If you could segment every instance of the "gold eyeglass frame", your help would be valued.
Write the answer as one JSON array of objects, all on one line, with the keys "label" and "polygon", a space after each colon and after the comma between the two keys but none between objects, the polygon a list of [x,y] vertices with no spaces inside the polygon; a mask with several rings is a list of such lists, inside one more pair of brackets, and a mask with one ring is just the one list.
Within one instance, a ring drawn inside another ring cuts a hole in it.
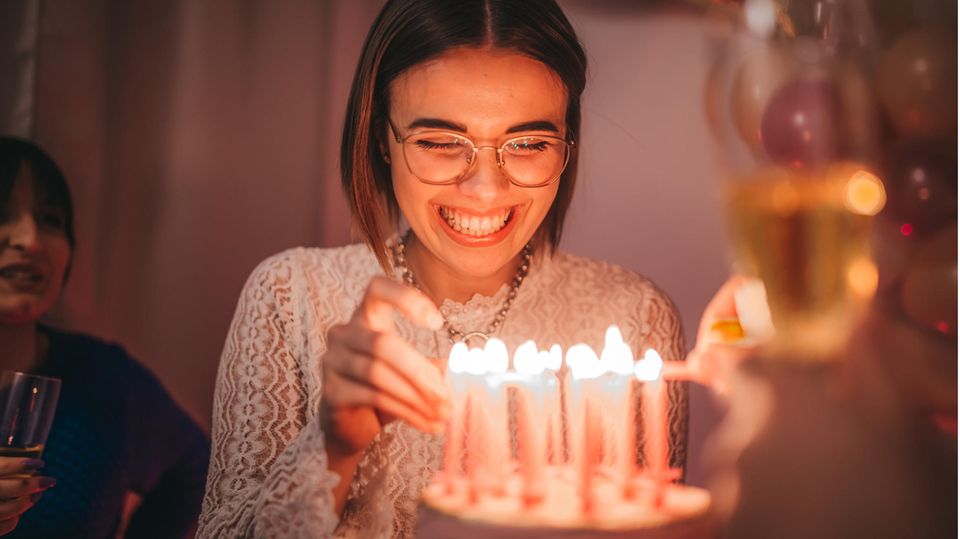
[{"label": "gold eyeglass frame", "polygon": [[[510,138],[499,146],[479,146],[470,138],[460,134],[441,130],[430,130],[423,132],[411,133],[402,138],[389,116],[387,122],[397,143],[401,145],[403,149],[405,165],[410,173],[423,183],[430,185],[449,185],[459,183],[468,175],[478,161],[478,152],[483,149],[497,150],[497,166],[504,176],[514,185],[524,188],[536,188],[548,186],[557,181],[565,171],[576,145],[575,141],[571,138],[565,138],[547,135],[526,135]],[[417,135],[421,135],[426,132],[447,135],[469,142],[473,155],[464,171],[454,178],[440,182],[432,181],[423,179],[411,169],[409,160],[406,155],[407,140]],[[507,145],[514,141],[532,137],[549,139],[562,142],[565,146],[564,159],[559,171],[555,177],[537,184],[527,184],[519,182],[504,170],[503,153]]]}]

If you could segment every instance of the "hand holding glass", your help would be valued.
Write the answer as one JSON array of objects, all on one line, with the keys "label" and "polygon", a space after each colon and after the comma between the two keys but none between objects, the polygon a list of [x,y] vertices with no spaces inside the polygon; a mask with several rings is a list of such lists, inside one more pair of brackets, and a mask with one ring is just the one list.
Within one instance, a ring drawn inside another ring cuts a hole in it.
[{"label": "hand holding glass", "polygon": [[54,416],[60,390],[60,379],[8,371],[4,371],[0,380],[0,438],[0,457],[23,457],[37,459],[41,457]]}]

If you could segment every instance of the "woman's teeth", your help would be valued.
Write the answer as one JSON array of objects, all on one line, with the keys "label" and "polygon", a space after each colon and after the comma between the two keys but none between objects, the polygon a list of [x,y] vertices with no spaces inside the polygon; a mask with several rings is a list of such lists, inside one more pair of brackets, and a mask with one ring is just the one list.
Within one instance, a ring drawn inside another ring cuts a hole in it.
[{"label": "woman's teeth", "polygon": [[455,210],[443,207],[440,207],[440,214],[453,229],[464,234],[472,236],[485,236],[496,232],[503,228],[511,216],[512,210],[508,209],[503,210],[499,213],[491,216],[480,217],[461,214]]},{"label": "woman's teeth", "polygon": [[42,280],[42,275],[30,271],[15,269],[4,269],[0,271],[0,277],[10,280],[16,281],[37,283]]}]

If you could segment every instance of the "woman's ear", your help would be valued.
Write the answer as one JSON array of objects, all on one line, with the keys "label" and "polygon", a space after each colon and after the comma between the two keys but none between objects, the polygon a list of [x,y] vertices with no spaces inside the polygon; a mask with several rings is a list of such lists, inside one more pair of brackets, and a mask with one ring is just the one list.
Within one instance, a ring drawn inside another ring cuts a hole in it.
[{"label": "woman's ear", "polygon": [[392,130],[389,124],[389,120],[379,120],[373,131],[376,137],[377,145],[380,154],[383,160],[387,164],[391,164],[390,149],[389,141],[392,134]]}]

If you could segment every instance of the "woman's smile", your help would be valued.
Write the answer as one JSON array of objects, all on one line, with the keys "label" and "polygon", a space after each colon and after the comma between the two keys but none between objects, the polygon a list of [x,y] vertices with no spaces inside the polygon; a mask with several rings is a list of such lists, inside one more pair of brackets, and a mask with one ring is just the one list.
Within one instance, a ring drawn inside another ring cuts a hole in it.
[{"label": "woman's smile", "polygon": [[435,205],[436,212],[439,222],[439,227],[444,230],[451,239],[463,245],[470,246],[488,246],[498,243],[511,233],[514,225],[523,212],[521,205],[509,206],[480,211],[461,207],[442,205]]},{"label": "woman's smile", "polygon": [[[515,172],[531,172],[534,150],[519,143],[513,150],[502,149],[505,142],[528,136],[564,137],[567,91],[553,72],[541,62],[511,51],[466,48],[453,50],[404,72],[391,86],[391,116],[395,125],[386,126],[384,151],[390,155],[393,186],[397,204],[424,250],[415,245],[411,252],[416,271],[427,285],[436,272],[452,276],[458,283],[470,279],[478,290],[495,289],[514,274],[520,252],[534,236],[552,206],[558,190],[558,182],[536,187],[514,185],[503,166],[514,162]],[[455,176],[462,148],[456,144],[505,152],[503,157],[491,151],[465,155],[467,159],[477,159],[452,183],[432,184],[421,177],[439,180],[448,173]],[[451,149],[420,145],[407,149],[400,136],[455,146]]]}]

